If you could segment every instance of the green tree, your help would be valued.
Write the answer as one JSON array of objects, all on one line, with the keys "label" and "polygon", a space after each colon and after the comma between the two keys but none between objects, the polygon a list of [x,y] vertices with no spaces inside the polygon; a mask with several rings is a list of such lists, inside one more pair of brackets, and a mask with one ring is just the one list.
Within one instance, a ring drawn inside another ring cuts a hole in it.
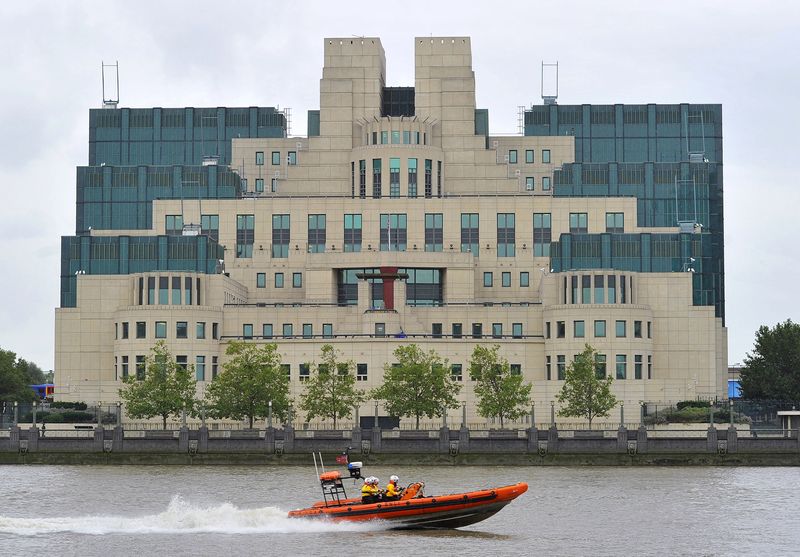
[{"label": "green tree", "polygon": [[505,426],[505,421],[518,419],[526,414],[531,401],[530,396],[532,385],[528,383],[524,383],[521,375],[515,375],[511,373],[508,361],[498,355],[499,344],[491,347],[475,346],[469,364],[471,378],[477,382],[474,388],[474,392],[478,399],[478,414],[486,418],[493,417],[499,418],[501,428]]},{"label": "green tree", "polygon": [[15,401],[20,402],[30,402],[34,400],[36,396],[34,392],[30,387],[29,379],[22,366],[20,366],[15,353],[11,351],[0,349],[0,401],[11,402]]},{"label": "green tree", "polygon": [[271,401],[273,415],[282,420],[287,417],[289,405],[289,378],[281,367],[281,358],[274,343],[259,346],[255,344],[234,341],[229,344],[225,353],[232,358],[223,365],[223,371],[206,389],[206,399],[209,404],[210,416],[220,418],[247,419],[252,430],[255,418],[262,418],[268,415]]},{"label": "green tree", "polygon": [[744,366],[740,373],[742,396],[749,399],[771,399],[796,401],[800,400],[800,325],[788,320],[773,327],[761,326],[757,331],[752,353],[748,353],[744,360]]},{"label": "green tree", "polygon": [[169,416],[178,416],[184,408],[191,413],[195,403],[195,382],[193,366],[184,367],[177,364],[169,352],[163,341],[159,341],[151,350],[151,354],[146,359],[146,370],[144,379],[140,381],[130,375],[125,381],[125,386],[118,391],[125,405],[127,414],[131,417],[148,419],[155,416],[161,417],[163,429],[166,429],[166,421]]},{"label": "green tree", "polygon": [[301,396],[301,408],[306,414],[307,420],[311,420],[317,417],[324,419],[332,419],[335,430],[338,418],[346,418],[352,415],[353,408],[364,400],[365,396],[363,391],[355,387],[355,365],[353,361],[340,362],[338,358],[342,355],[330,344],[324,344],[321,349],[321,364],[311,366],[314,370],[306,383],[304,392]]},{"label": "green tree", "polygon": [[41,368],[36,364],[20,358],[16,364],[20,372],[29,384],[41,384],[45,382],[45,375]]},{"label": "green tree", "polygon": [[384,400],[386,409],[392,416],[414,416],[417,430],[419,427],[420,417],[425,415],[429,418],[441,416],[443,408],[459,408],[459,402],[455,397],[460,392],[461,386],[452,381],[448,361],[443,359],[433,350],[425,352],[415,344],[395,348],[394,355],[397,363],[384,366],[384,383],[370,394],[372,398]]},{"label": "green tree", "polygon": [[594,418],[608,416],[610,411],[620,402],[611,392],[610,387],[613,380],[610,376],[603,378],[598,376],[595,361],[595,350],[587,344],[584,350],[568,366],[565,373],[565,382],[561,390],[556,397],[562,406],[557,415],[567,417],[582,417],[588,420],[590,430]]}]

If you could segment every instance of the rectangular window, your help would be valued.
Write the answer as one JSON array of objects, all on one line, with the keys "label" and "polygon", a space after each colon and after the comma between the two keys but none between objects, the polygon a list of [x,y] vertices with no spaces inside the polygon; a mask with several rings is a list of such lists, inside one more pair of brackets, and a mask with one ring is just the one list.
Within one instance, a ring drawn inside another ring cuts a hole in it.
[{"label": "rectangular window", "polygon": [[265,288],[266,286],[266,273],[257,273],[257,288]]},{"label": "rectangular window", "polygon": [[461,252],[471,252],[476,258],[479,254],[479,214],[475,213],[461,213]]},{"label": "rectangular window", "polygon": [[502,323],[493,323],[492,326],[492,337],[495,338],[502,338],[503,335],[502,328],[503,330]]},{"label": "rectangular window", "polygon": [[181,277],[172,277],[171,283],[172,291],[172,305],[181,305]]},{"label": "rectangular window", "polygon": [[274,278],[274,287],[277,288],[283,288],[284,286],[284,273],[282,272],[276,272]]},{"label": "rectangular window", "polygon": [[255,181],[255,191],[259,193],[263,193],[264,191],[264,179],[258,177]]},{"label": "rectangular window", "polygon": [[176,324],[176,338],[180,339],[184,339],[188,338],[188,322],[182,321],[177,321]]},{"label": "rectangular window", "polygon": [[473,323],[472,326],[472,337],[475,338],[482,338],[482,323]]},{"label": "rectangular window", "polygon": [[546,380],[551,380],[552,375],[551,374],[551,356],[547,355],[545,359]]},{"label": "rectangular window", "polygon": [[616,276],[614,275],[607,276],[608,288],[608,303],[612,304],[616,303]]},{"label": "rectangular window", "polygon": [[272,214],[272,258],[288,258],[288,254],[290,239],[290,215],[286,214]]},{"label": "rectangular window", "polygon": [[578,276],[571,276],[570,279],[571,283],[572,297],[572,303],[575,304],[580,303],[578,296],[579,291],[578,290]]},{"label": "rectangular window", "polygon": [[642,338],[642,321],[634,321],[634,338]]},{"label": "rectangular window", "polygon": [[358,363],[356,366],[356,381],[368,381],[368,364],[364,363]]},{"label": "rectangular window", "polygon": [[330,323],[324,323],[322,327],[322,332],[323,338],[324,338],[328,339],[333,338],[333,325]]},{"label": "rectangular window", "polygon": [[574,338],[585,338],[585,322],[582,320],[575,320],[573,323],[573,334]]},{"label": "rectangular window", "polygon": [[390,198],[400,198],[400,158],[390,158]]},{"label": "rectangular window", "polygon": [[219,330],[218,323],[212,323],[212,339],[216,340],[219,339]]},{"label": "rectangular window", "polygon": [[517,376],[522,375],[521,366],[521,364],[510,364],[510,375],[515,376]]},{"label": "rectangular window", "polygon": [[282,336],[285,338],[289,338],[293,337],[293,324],[283,324],[282,327]]},{"label": "rectangular window", "polygon": [[265,165],[264,164],[264,152],[255,152],[255,164],[259,166]]},{"label": "rectangular window", "polygon": [[616,357],[616,379],[621,380],[626,379],[626,373],[627,359],[626,355],[619,355],[619,353]]},{"label": "rectangular window", "polygon": [[652,355],[648,355],[647,358],[647,379],[652,379]]},{"label": "rectangular window", "polygon": [[557,338],[565,338],[566,334],[565,332],[566,328],[565,325],[565,321],[557,321],[556,324],[557,324],[556,329]]},{"label": "rectangular window", "polygon": [[551,163],[550,154],[550,150],[548,149],[544,149],[546,150],[542,150],[542,163],[547,164]]},{"label": "rectangular window", "polygon": [[196,325],[196,339],[197,339],[201,340],[206,338],[206,332],[205,334],[206,327],[206,323],[204,322],[197,322]]},{"label": "rectangular window", "polygon": [[380,214],[380,251],[406,251],[407,243],[407,214]]},{"label": "rectangular window", "polygon": [[121,361],[122,375],[122,379],[124,380],[128,378],[129,374],[129,357],[127,356],[122,356]]},{"label": "rectangular window", "polygon": [[359,160],[359,198],[366,198],[366,160]]},{"label": "rectangular window", "polygon": [[146,375],[146,365],[145,356],[141,355],[136,355],[136,379],[140,381],[144,380]]},{"label": "rectangular window", "polygon": [[533,213],[533,236],[534,256],[539,257],[549,257],[550,253],[551,235],[551,213]]},{"label": "rectangular window", "polygon": [[501,281],[502,287],[510,287],[511,285],[511,272],[502,272],[501,275]]},{"label": "rectangular window", "polygon": [[308,217],[308,251],[311,253],[321,253],[325,251],[326,241],[326,214],[310,214]]},{"label": "rectangular window", "polygon": [[205,371],[206,361],[204,355],[197,355],[195,364],[196,380],[199,381],[205,381]]},{"label": "rectangular window", "polygon": [[437,197],[442,197],[442,161],[437,161]]},{"label": "rectangular window", "polygon": [[570,213],[569,218],[570,234],[577,234],[581,233],[584,234],[588,233],[588,213]]},{"label": "rectangular window", "polygon": [[483,275],[483,286],[486,287],[492,287],[493,285],[493,273],[491,272],[484,272]]},{"label": "rectangular window", "polygon": [[165,231],[166,235],[171,236],[181,236],[183,232],[183,219],[182,215],[165,215]]},{"label": "rectangular window", "polygon": [[520,288],[521,287],[529,287],[529,272],[526,272],[522,271],[524,272],[520,272],[519,281]]},{"label": "rectangular window", "polygon": [[[647,324],[647,338],[652,338],[652,322],[648,321]],[[125,331],[125,336],[122,338],[127,338],[127,334]],[[123,324],[126,325],[128,324]]]},{"label": "rectangular window", "polygon": [[599,354],[595,353],[595,374],[598,379],[603,379],[606,377],[607,371],[606,367],[607,363],[607,359],[605,354]]},{"label": "rectangular window", "polygon": [[526,191],[534,191],[535,182],[534,177],[526,177],[525,180],[526,188],[525,186]]},{"label": "rectangular window", "polygon": [[272,165],[280,165],[281,163],[281,159],[280,152],[278,151],[273,151],[271,154],[271,161]]},{"label": "rectangular window", "polygon": [[526,150],[525,153],[525,160],[526,164],[530,164],[534,163],[534,150]]},{"label": "rectangular window", "polygon": [[391,131],[391,143],[394,144],[400,144],[400,131],[393,131],[395,130]]},{"label": "rectangular window", "polygon": [[344,252],[361,252],[362,236],[362,214],[344,214]]},{"label": "rectangular window", "polygon": [[201,215],[201,232],[206,235],[211,239],[218,242],[219,236],[219,216],[215,214],[209,214],[207,215]]},{"label": "rectangular window", "polygon": [[302,362],[299,366],[299,381],[303,382],[309,380],[310,376],[310,365]]},{"label": "rectangular window", "polygon": [[460,382],[463,381],[463,369],[462,364],[451,364],[451,380]]},{"label": "rectangular window", "polygon": [[545,322],[545,338],[551,338],[551,327],[550,322]]},{"label": "rectangular window", "polygon": [[615,332],[617,338],[626,338],[626,320],[616,320],[615,325]]},{"label": "rectangular window", "polygon": [[557,355],[557,380],[565,380],[566,364],[565,355]]},{"label": "rectangular window", "polygon": [[382,131],[381,134],[381,144],[388,144],[389,142],[389,138],[388,131]]},{"label": "rectangular window", "polygon": [[591,279],[592,279],[591,275],[581,275],[582,295],[582,303],[587,304],[591,304],[591,287],[592,289]]},{"label": "rectangular window", "polygon": [[372,183],[373,187],[373,192],[372,197],[378,199],[376,198],[381,198],[381,187],[382,159],[373,159],[373,179]]},{"label": "rectangular window", "polygon": [[253,337],[253,325],[251,324],[243,324],[242,334],[243,338],[248,339],[252,339]]},{"label": "rectangular window", "polygon": [[272,339],[273,337],[273,325],[270,323],[264,323],[266,324],[262,324],[262,335],[264,339]]},{"label": "rectangular window", "polygon": [[594,304],[601,304],[605,303],[604,275],[594,275]]},{"label": "rectangular window", "polygon": [[279,178],[274,177],[272,178],[271,179],[271,192],[274,193],[278,191],[278,182]]},{"label": "rectangular window", "polygon": [[417,198],[417,188],[418,184],[417,177],[417,164],[418,160],[415,158],[408,158],[408,198]]},{"label": "rectangular window", "polygon": [[385,323],[375,323],[374,332],[375,330],[375,336],[380,338],[385,337]]},{"label": "rectangular window", "polygon": [[136,322],[136,338],[138,339],[142,339],[146,338],[146,322],[143,322],[139,321],[141,322]]},{"label": "rectangular window", "polygon": [[512,323],[512,337],[518,339],[523,337],[523,324],[521,323]]},{"label": "rectangular window", "polygon": [[425,213],[425,252],[439,252],[443,251],[443,213]]},{"label": "rectangular window", "polygon": [[432,323],[432,337],[435,338],[441,338],[442,336],[442,323]]},{"label": "rectangular window", "polygon": [[642,370],[643,364],[642,359],[642,355],[638,354],[634,356],[634,378],[638,380],[642,380]]},{"label": "rectangular window", "polygon": [[517,164],[518,160],[517,154],[517,150],[509,150],[508,153],[508,160],[509,164]]},{"label": "rectangular window", "polygon": [[184,355],[177,355],[176,358],[176,365],[185,371],[188,370],[188,356]]},{"label": "rectangular window", "polygon": [[410,144],[410,131],[403,131],[403,144]]},{"label": "rectangular window", "polygon": [[169,303],[169,277],[159,277],[159,305],[165,305]]},{"label": "rectangular window", "polygon": [[428,159],[425,159],[424,164],[424,190],[426,198],[432,198],[432,160]]},{"label": "rectangular window", "polygon": [[294,272],[292,278],[292,284],[293,288],[302,288],[302,273],[298,272]]},{"label": "rectangular window", "polygon": [[296,165],[297,163],[297,155],[295,151],[289,151],[288,154],[287,159],[288,165]]},{"label": "rectangular window", "polygon": [[313,325],[308,323],[304,323],[302,326],[302,332],[303,338],[309,339],[313,337]]},{"label": "rectangular window", "polygon": [[167,325],[165,321],[155,321],[155,338],[160,339],[165,339],[167,336]]},{"label": "rectangular window", "polygon": [[218,356],[212,356],[212,366],[211,370],[212,376],[211,374],[212,381],[216,379],[218,374]]},{"label": "rectangular window", "polygon": [[127,322],[122,322],[122,334],[121,338],[124,339],[128,339],[129,337],[129,323]]},{"label": "rectangular window", "polygon": [[239,214],[237,217],[236,258],[252,258],[252,254],[254,239],[254,215],[243,215]]},{"label": "rectangular window", "polygon": [[541,187],[542,191],[550,191],[551,189],[551,177],[547,176],[545,176],[541,178]]},{"label": "rectangular window", "polygon": [[624,213],[610,213],[606,212],[606,232],[611,233],[624,233]]},{"label": "rectangular window", "polygon": [[452,323],[451,332],[452,330],[452,337],[456,339],[458,339],[462,338],[463,331],[463,327],[462,323]]},{"label": "rectangular window", "polygon": [[498,257],[515,257],[515,213],[497,213],[497,253]]},{"label": "rectangular window", "polygon": [[595,320],[594,325],[594,336],[597,338],[602,338],[606,336],[606,320]]}]

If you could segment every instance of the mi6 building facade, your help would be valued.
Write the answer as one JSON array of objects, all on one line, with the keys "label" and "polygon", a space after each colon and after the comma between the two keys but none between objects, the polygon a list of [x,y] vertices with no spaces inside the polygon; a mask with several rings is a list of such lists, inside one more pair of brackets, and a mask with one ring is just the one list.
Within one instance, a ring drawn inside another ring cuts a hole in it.
[{"label": "mi6 building facade", "polygon": [[[377,387],[396,347],[412,342],[448,358],[471,421],[478,421],[467,363],[476,344],[498,345],[513,370],[532,383],[535,404],[548,407],[563,384],[565,366],[589,343],[598,351],[598,369],[614,377],[613,390],[627,404],[724,396],[727,364],[724,287],[721,106],[717,105],[540,105],[524,111],[524,135],[494,136],[489,133],[487,111],[477,108],[469,38],[415,38],[415,86],[386,87],[384,51],[378,38],[325,39],[319,110],[308,111],[308,137],[288,137],[285,114],[272,108],[99,109],[90,111],[90,166],[77,168],[77,235],[62,239],[61,302],[56,312],[56,381],[58,399],[114,402],[123,377],[141,373],[145,355],[161,339],[181,363],[193,364],[200,390],[221,371],[228,341],[277,342],[297,397],[323,344],[330,343],[356,364],[358,387]],[[369,401],[360,414],[374,413]]]}]

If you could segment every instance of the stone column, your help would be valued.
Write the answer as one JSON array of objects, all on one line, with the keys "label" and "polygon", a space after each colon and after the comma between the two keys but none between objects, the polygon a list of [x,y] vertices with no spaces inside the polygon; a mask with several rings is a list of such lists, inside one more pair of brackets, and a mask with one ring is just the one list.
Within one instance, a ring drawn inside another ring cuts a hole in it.
[{"label": "stone column", "polygon": [[642,424],[637,430],[637,453],[643,454],[647,453],[648,449],[648,436],[647,429]]},{"label": "stone column", "polygon": [[294,444],[294,429],[291,424],[287,423],[284,428],[284,441],[283,439],[284,452],[288,453],[293,452]]},{"label": "stone column", "polygon": [[104,437],[104,430],[103,425],[99,424],[94,428],[93,437],[93,448],[94,452],[103,452],[104,448],[104,443],[103,445]]},{"label": "stone column", "polygon": [[182,426],[179,431],[178,444],[178,451],[181,453],[188,453],[189,445],[189,432],[188,427]]},{"label": "stone column", "polygon": [[627,452],[628,431],[624,425],[621,425],[617,432],[617,452],[623,453]]},{"label": "stone column", "polygon": [[718,437],[716,428],[712,422],[710,426],[707,431],[707,451],[713,453],[717,452],[718,446]]},{"label": "stone column", "polygon": [[527,453],[534,453],[538,452],[538,430],[534,425],[528,429],[527,444]]},{"label": "stone column", "polygon": [[122,452],[124,449],[124,430],[121,425],[117,425],[114,429],[113,434],[112,450],[115,452]]},{"label": "stone column", "polygon": [[197,453],[207,453],[208,449],[209,431],[207,425],[202,425],[198,430],[198,438]]},{"label": "stone column", "polygon": [[446,425],[441,427],[439,433],[439,452],[445,454],[449,453],[449,429]]},{"label": "stone column", "polygon": [[738,431],[732,423],[727,430],[727,452],[732,453],[737,453],[738,437]]},{"label": "stone column", "polygon": [[28,452],[35,452],[38,450],[39,434],[39,430],[35,425],[28,428]]},{"label": "stone column", "polygon": [[558,453],[558,432],[557,428],[554,423],[552,424],[548,431],[548,445],[547,449],[548,453]]}]

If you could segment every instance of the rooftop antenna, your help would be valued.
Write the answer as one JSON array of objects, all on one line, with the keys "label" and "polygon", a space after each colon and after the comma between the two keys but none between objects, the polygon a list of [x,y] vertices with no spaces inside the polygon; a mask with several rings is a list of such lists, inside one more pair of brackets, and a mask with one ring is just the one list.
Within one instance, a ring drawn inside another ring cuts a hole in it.
[{"label": "rooftop antenna", "polygon": [[[558,92],[558,60],[554,63],[546,63],[542,60],[541,65],[541,97],[545,105],[550,105],[557,104]],[[547,89],[548,89],[547,94],[545,92],[545,73],[547,67],[548,81],[552,81]]]},{"label": "rooftop antenna", "polygon": [[[102,96],[103,104],[103,108],[116,109],[119,102],[119,73],[118,69],[119,65],[117,60],[114,64],[106,64],[101,61]],[[105,69],[108,68],[114,68],[115,79],[111,81],[114,86],[113,92],[109,86],[109,93],[107,97],[106,92],[106,86]]]}]

